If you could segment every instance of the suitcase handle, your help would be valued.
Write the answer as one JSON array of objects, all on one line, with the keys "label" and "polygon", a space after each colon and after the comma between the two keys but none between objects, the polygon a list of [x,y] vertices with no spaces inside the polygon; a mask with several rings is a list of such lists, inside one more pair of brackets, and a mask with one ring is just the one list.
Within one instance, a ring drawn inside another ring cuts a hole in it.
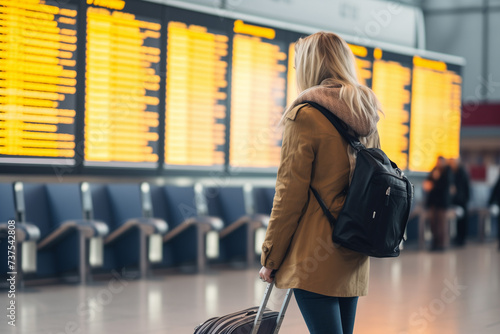
[{"label": "suitcase handle", "polygon": [[[272,290],[275,284],[273,280],[273,282],[268,284],[262,301],[256,316],[251,334],[257,334],[259,330],[260,326],[262,322],[262,318],[268,302],[271,295]],[[278,316],[276,322],[276,326],[273,334],[277,334],[279,331],[282,323],[292,295],[294,290],[288,288],[285,298],[283,302]]]}]

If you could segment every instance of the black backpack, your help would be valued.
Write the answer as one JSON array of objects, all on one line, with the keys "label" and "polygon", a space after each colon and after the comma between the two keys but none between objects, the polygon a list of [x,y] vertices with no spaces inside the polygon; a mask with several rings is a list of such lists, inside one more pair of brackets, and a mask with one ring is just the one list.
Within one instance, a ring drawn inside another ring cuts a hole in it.
[{"label": "black backpack", "polygon": [[400,252],[399,246],[404,236],[413,198],[413,186],[394,162],[390,160],[382,150],[375,148],[366,148],[356,137],[349,134],[347,126],[338,117],[322,106],[314,102],[305,102],[318,110],[333,124],[340,134],[357,152],[356,164],[350,185],[339,194],[347,197],[337,219],[333,216],[315,189],[311,189],[328,219],[333,227],[332,239],[334,243],[339,244],[344,247],[374,257],[397,257]]}]

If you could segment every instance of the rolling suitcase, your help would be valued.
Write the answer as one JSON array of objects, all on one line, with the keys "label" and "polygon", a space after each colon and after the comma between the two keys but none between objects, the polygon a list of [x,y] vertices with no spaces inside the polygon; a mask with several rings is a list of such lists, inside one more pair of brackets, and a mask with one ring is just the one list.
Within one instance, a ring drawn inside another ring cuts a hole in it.
[{"label": "rolling suitcase", "polygon": [[220,317],[211,318],[195,328],[194,334],[277,334],[281,326],[287,308],[292,295],[292,290],[288,289],[279,313],[266,308],[268,302],[275,282],[268,284],[264,297],[260,306],[250,308]]}]

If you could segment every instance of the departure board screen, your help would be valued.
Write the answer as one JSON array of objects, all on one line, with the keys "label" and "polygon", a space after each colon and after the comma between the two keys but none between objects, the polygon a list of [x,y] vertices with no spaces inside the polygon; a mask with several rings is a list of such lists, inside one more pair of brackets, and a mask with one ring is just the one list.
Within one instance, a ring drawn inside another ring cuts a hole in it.
[{"label": "departure board screen", "polygon": [[240,168],[277,168],[279,164],[282,134],[278,126],[285,104],[287,55],[289,47],[285,40],[280,38],[280,32],[271,28],[259,26],[238,20],[234,22],[234,29],[232,56],[231,101],[230,136],[230,150],[229,162],[231,167]]},{"label": "departure board screen", "polygon": [[356,69],[359,83],[366,86],[371,87],[372,81],[372,57],[371,53],[373,49],[362,46],[352,44],[348,44],[355,57],[356,64]]},{"label": "departure board screen", "polygon": [[410,106],[412,63],[412,57],[375,49],[373,55],[374,55],[372,88],[381,103],[384,114],[378,123],[378,127],[381,145],[382,150],[397,164],[400,169],[406,169],[408,164],[409,127],[410,117]]},{"label": "departure board screen", "polygon": [[37,0],[25,1],[0,1],[0,163],[40,163],[74,165],[76,87],[76,41],[77,5],[68,1],[62,2]]},{"label": "departure board screen", "polygon": [[[137,0],[0,0],[0,174],[18,170],[28,173],[46,173],[54,166],[70,166],[67,172],[98,174],[145,172],[166,175],[188,170],[240,172],[273,174],[279,165],[283,129],[278,125],[285,107],[293,102],[298,94],[295,69],[295,46],[299,38],[309,35],[299,31],[276,29],[281,23],[247,16],[245,20],[239,20],[227,12],[207,8],[200,13],[188,6],[167,5]],[[378,125],[382,149],[402,169],[420,172],[432,170],[438,156],[459,157],[461,109],[461,58],[387,46],[382,49],[347,43],[353,53],[359,83],[373,89],[381,103],[384,113]]]},{"label": "departure board screen", "polygon": [[110,1],[88,0],[87,19],[86,91],[85,110],[85,164],[94,166],[139,167],[156,167],[158,161],[160,66],[161,7],[151,3],[127,1]]},{"label": "departure board screen", "polygon": [[295,42],[289,44],[288,57],[287,85],[287,103],[286,101],[287,106],[291,105],[294,102],[298,95],[298,89],[296,80],[295,61]]},{"label": "departure board screen", "polygon": [[439,61],[414,56],[413,61],[412,96],[410,129],[409,170],[423,172],[430,171],[434,166],[438,157],[455,158],[459,156],[460,129],[461,115],[461,88],[462,80],[460,74],[460,67]]},{"label": "departure board screen", "polygon": [[226,107],[227,103],[228,43],[229,39],[226,30],[227,22],[211,16],[172,8],[168,10],[167,51],[165,154],[165,161],[166,167],[190,167],[203,166],[210,167],[217,166],[221,168],[225,165]]}]

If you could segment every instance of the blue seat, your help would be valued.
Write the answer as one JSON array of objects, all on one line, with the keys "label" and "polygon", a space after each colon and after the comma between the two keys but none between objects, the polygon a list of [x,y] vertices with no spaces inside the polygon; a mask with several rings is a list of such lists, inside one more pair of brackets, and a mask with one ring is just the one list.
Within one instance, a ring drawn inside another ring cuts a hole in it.
[{"label": "blue seat", "polygon": [[[38,183],[26,183],[23,185],[24,191],[24,198],[26,210],[26,220],[36,225],[40,231],[42,239],[48,236],[54,229],[52,221],[49,202],[45,185]],[[59,276],[63,272],[58,265],[57,255],[63,252],[78,255],[78,249],[76,245],[71,249],[67,249],[66,245],[47,249],[38,251],[37,262],[37,276],[42,278]],[[78,265],[76,261],[72,263],[60,263],[64,267],[73,266],[73,269],[77,270]],[[76,241],[76,233],[68,238],[74,242]]]},{"label": "blue seat", "polygon": [[196,264],[199,272],[203,270],[206,262],[204,236],[207,232],[220,229],[222,226],[222,220],[213,217],[201,216],[196,204],[196,195],[193,186],[153,186],[151,190],[153,209],[155,215],[167,221],[171,227],[170,232],[165,235],[164,260],[162,266],[175,266]]},{"label": "blue seat", "polygon": [[13,188],[12,184],[8,183],[0,183],[0,224],[5,227],[0,230],[0,254],[2,254],[0,261],[1,261],[0,266],[0,276],[2,280],[2,285],[5,281],[6,273],[11,271],[8,268],[7,253],[8,255],[8,222],[16,219],[15,205],[14,200]]},{"label": "blue seat", "polygon": [[[197,210],[193,203],[195,196],[193,187],[156,186],[151,188],[153,211],[155,215],[167,221],[171,230],[181,225],[186,219],[198,216]],[[164,266],[176,266],[196,263],[198,247],[197,240],[196,227],[193,225],[183,232],[169,242],[164,245],[164,258],[162,264]]]},{"label": "blue seat", "polygon": [[6,222],[10,220],[16,220],[16,215],[14,199],[13,185],[9,183],[0,183],[0,222]]},{"label": "blue seat", "polygon": [[[37,254],[36,243],[40,237],[40,231],[38,227],[25,221],[24,202],[22,196],[16,197],[16,190],[22,191],[22,184],[15,183],[14,185],[10,184],[0,184],[0,249],[6,251],[1,253],[7,256],[8,250],[15,251],[17,255],[15,263],[15,269],[8,265],[7,258],[3,261],[8,271],[17,271],[17,276],[16,284],[20,286],[24,286],[24,278],[25,274],[30,274],[36,271]],[[13,245],[8,233],[15,225],[15,240],[17,244]],[[23,253],[22,256],[18,256],[22,248]],[[10,247],[15,245],[15,250]],[[21,191],[18,195],[22,195]]]},{"label": "blue seat", "polygon": [[23,189],[26,214],[26,220],[35,224],[40,230],[40,240],[38,244],[37,277],[49,277],[70,276],[74,273],[78,274],[81,283],[85,282],[88,272],[87,239],[107,234],[107,228],[103,223],[84,219],[81,198],[80,185],[75,183],[67,184],[53,184],[25,183]]},{"label": "blue seat", "polygon": [[[112,232],[116,229],[115,224],[115,220],[106,185],[102,184],[90,184],[90,189],[92,201],[92,212],[94,219],[105,222],[108,226],[110,232]],[[107,272],[118,269],[120,267],[115,258],[115,252],[113,248],[108,245],[105,245],[104,252],[104,262],[101,270]]]},{"label": "blue seat", "polygon": [[205,193],[207,198],[209,215],[221,217],[224,223],[224,229],[220,232],[221,244],[221,258],[226,261],[236,262],[245,261],[249,265],[253,265],[256,259],[254,240],[256,229],[267,226],[270,217],[259,214],[249,214],[246,210],[244,191],[242,187],[224,187],[214,188],[207,188]]},{"label": "blue seat", "polygon": [[245,206],[244,192],[242,187],[222,187],[218,188],[213,187],[207,188],[206,193],[209,212],[211,215],[221,217],[224,222],[225,228],[247,214]]},{"label": "blue seat", "polygon": [[274,197],[275,193],[275,188],[267,187],[257,187],[253,189],[253,195],[255,208],[255,212],[270,215],[272,210]]},{"label": "blue seat", "polygon": [[106,271],[115,270],[120,270],[124,268],[138,268],[142,277],[146,276],[149,269],[149,263],[147,257],[147,237],[153,234],[164,234],[167,229],[167,225],[165,221],[159,219],[143,217],[143,210],[141,194],[141,190],[139,184],[111,184],[107,185],[97,184],[90,184],[92,198],[93,212],[94,217],[107,223],[111,232],[105,241],[104,268]]}]

